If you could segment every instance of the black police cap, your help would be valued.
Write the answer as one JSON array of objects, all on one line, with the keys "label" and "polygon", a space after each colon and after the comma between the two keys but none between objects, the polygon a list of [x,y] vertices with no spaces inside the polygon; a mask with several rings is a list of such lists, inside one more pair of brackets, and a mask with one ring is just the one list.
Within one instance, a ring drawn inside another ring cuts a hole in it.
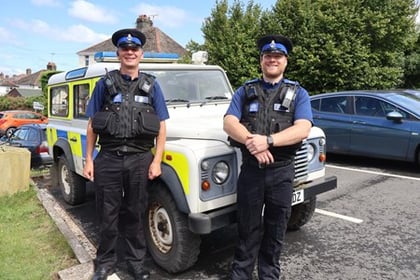
[{"label": "black police cap", "polygon": [[123,47],[132,46],[143,47],[146,42],[146,38],[144,34],[138,30],[136,29],[123,29],[116,31],[112,36],[112,40],[113,44],[117,47]]},{"label": "black police cap", "polygon": [[286,37],[282,35],[267,35],[262,37],[257,40],[257,46],[261,54],[266,53],[283,53],[283,54],[287,55],[292,51],[293,47],[291,40]]}]

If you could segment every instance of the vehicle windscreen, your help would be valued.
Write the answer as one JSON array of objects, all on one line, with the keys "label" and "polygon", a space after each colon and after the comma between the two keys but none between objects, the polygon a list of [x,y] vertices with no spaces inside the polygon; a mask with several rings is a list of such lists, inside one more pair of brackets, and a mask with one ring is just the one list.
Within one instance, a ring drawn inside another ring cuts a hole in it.
[{"label": "vehicle windscreen", "polygon": [[388,99],[404,107],[413,113],[417,116],[420,117],[419,113],[420,111],[420,97],[416,96],[412,94],[407,94],[401,93],[403,94],[397,94],[388,96]]},{"label": "vehicle windscreen", "polygon": [[166,70],[164,71],[154,71],[149,73],[155,76],[161,87],[164,95],[167,102],[201,102],[211,100],[221,100],[231,98],[231,91],[225,77],[221,71],[215,70]]}]

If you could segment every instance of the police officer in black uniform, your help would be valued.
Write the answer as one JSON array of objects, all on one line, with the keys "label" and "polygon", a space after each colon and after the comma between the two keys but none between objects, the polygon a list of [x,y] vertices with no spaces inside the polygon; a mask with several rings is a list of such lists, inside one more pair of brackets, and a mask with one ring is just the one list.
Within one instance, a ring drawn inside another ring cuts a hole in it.
[{"label": "police officer in black uniform", "polygon": [[[112,34],[112,42],[117,48],[117,55],[120,61],[120,69],[109,72],[97,82],[88,106],[87,114],[90,118],[87,129],[86,158],[83,175],[94,182],[96,194],[96,203],[100,221],[100,242],[94,262],[95,272],[92,279],[97,280],[105,279],[115,271],[117,261],[116,244],[120,233],[124,242],[124,254],[128,269],[135,279],[148,279],[150,274],[143,266],[146,250],[145,238],[143,229],[147,204],[147,190],[148,180],[152,180],[161,174],[161,162],[166,136],[166,129],[165,120],[169,118],[168,112],[160,86],[151,75],[139,71],[139,63],[143,57],[144,53],[142,48],[146,41],[145,35],[136,29],[122,29]],[[96,141],[98,136],[101,149],[94,159]],[[156,148],[154,154],[150,150]]]},{"label": "police officer in black uniform", "polygon": [[288,60],[288,56],[292,49],[292,43],[287,37],[280,35],[268,35],[258,39],[257,44],[260,54],[260,65],[262,72],[262,77],[247,82],[236,91],[227,112],[224,117],[224,130],[228,134],[232,145],[239,147],[242,153],[242,165],[237,185],[238,225],[238,243],[236,247],[232,267],[232,279],[237,280],[252,279],[252,274],[256,261],[259,279],[280,279],[280,256],[287,225],[291,212],[291,206],[294,176],[294,157],[303,140],[308,137],[313,122],[308,92],[296,82],[286,79],[284,75]]}]

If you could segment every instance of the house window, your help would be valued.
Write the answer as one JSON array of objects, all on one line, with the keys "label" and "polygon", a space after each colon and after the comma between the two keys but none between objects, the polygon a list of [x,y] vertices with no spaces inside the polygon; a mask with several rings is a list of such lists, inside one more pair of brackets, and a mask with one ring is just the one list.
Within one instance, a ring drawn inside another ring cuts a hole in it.
[{"label": "house window", "polygon": [[89,56],[87,55],[85,55],[85,66],[88,66],[89,64]]}]

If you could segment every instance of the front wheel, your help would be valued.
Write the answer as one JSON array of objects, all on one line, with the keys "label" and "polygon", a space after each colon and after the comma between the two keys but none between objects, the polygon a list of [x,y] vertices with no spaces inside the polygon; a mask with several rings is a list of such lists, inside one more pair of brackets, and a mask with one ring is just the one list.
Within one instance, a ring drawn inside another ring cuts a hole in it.
[{"label": "front wheel", "polygon": [[292,209],[291,216],[288,223],[288,230],[297,230],[308,222],[312,217],[315,210],[316,204],[316,196],[312,197],[308,200],[300,204],[299,204],[292,206]]},{"label": "front wheel", "polygon": [[155,262],[164,269],[171,273],[177,273],[185,270],[194,265],[198,258],[201,240],[200,236],[191,232],[188,227],[187,215],[179,211],[170,193],[164,186],[156,183],[150,186],[149,193],[149,204],[147,216],[146,235],[148,250]]},{"label": "front wheel", "polygon": [[86,193],[86,180],[81,176],[76,173],[69,168],[68,160],[64,157],[60,157],[58,163],[58,182],[63,198],[68,204],[73,205],[79,204],[84,202]]}]

